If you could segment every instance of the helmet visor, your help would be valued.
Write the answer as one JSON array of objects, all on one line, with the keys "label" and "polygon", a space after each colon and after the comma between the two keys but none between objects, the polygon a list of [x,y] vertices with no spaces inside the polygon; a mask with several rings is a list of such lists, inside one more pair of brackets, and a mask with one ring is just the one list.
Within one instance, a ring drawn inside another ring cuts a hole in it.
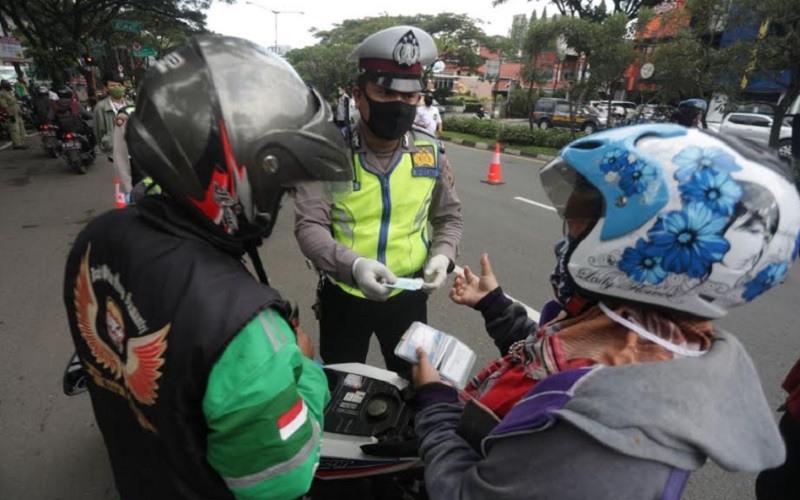
[{"label": "helmet visor", "polygon": [[602,194],[588,180],[577,172],[564,159],[558,158],[545,165],[540,172],[540,180],[547,195],[558,214],[563,219],[587,219],[596,220],[602,216],[604,211]]}]

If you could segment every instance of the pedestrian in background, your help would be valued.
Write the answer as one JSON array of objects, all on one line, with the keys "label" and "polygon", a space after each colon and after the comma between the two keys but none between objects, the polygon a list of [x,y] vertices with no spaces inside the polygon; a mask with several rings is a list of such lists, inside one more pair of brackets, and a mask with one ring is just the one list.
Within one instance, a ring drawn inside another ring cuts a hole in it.
[{"label": "pedestrian in background", "polygon": [[107,93],[107,97],[98,102],[94,109],[94,123],[95,135],[101,151],[107,155],[110,161],[113,161],[113,134],[117,112],[125,106],[132,104],[125,99],[125,87],[122,79],[112,74],[108,74],[103,78],[104,89]]},{"label": "pedestrian in background", "polygon": [[[352,94],[360,115],[357,125],[349,131],[355,175],[352,192],[332,203],[306,189],[299,188],[295,200],[296,220],[295,231],[301,251],[324,275],[319,290],[320,332],[320,353],[325,363],[365,362],[372,334],[376,333],[387,368],[398,373],[408,372],[411,366],[393,353],[400,338],[413,321],[427,322],[427,295],[440,287],[453,269],[462,233],[461,205],[455,191],[454,180],[441,143],[432,135],[412,127],[420,97],[422,70],[437,58],[437,49],[431,36],[418,28],[399,26],[380,31],[364,40],[349,57],[359,63],[359,75]],[[421,290],[404,290],[388,287],[399,278],[424,278]],[[428,228],[429,220],[433,230],[432,238]]]},{"label": "pedestrian in background", "polygon": [[347,93],[343,87],[339,87],[338,92],[339,97],[337,102],[336,115],[337,124],[340,128],[350,126],[351,113],[349,112],[351,107],[351,98]]},{"label": "pedestrian in background", "polygon": [[27,83],[23,77],[21,77],[15,82],[14,87],[14,92],[17,98],[23,100],[21,99],[25,99],[30,96]]},{"label": "pedestrian in background", "polygon": [[441,116],[437,107],[433,105],[433,97],[430,95],[425,95],[424,100],[424,104],[417,107],[417,112],[414,124],[417,126],[426,130],[433,136],[438,136],[442,131],[442,121]]},{"label": "pedestrian in background", "polygon": [[26,149],[29,147],[25,143],[26,133],[20,105],[13,91],[10,82],[3,79],[0,83],[0,108],[4,108],[9,114],[7,125],[8,130],[12,143],[13,149]]}]

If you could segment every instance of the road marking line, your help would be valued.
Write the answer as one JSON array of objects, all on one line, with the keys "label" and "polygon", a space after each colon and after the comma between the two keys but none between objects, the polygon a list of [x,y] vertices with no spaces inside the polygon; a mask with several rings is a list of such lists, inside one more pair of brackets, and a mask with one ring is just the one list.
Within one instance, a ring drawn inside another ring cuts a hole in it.
[{"label": "road marking line", "polygon": [[[509,299],[520,304],[525,308],[527,312],[529,317],[534,321],[538,323],[540,319],[540,313],[534,309],[530,307],[524,303],[514,298],[507,294],[503,294]],[[464,276],[464,269],[460,266],[456,265],[454,269],[454,273],[463,278]]]},{"label": "road marking line", "polygon": [[557,211],[554,207],[536,202],[523,197],[516,197],[513,199],[520,201],[536,206],[542,208],[555,212]]}]

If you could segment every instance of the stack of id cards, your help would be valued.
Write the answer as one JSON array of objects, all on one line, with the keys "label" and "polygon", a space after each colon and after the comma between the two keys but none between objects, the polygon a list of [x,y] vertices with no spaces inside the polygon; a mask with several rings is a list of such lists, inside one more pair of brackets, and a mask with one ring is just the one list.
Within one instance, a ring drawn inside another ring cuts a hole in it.
[{"label": "stack of id cards", "polygon": [[476,359],[475,353],[466,345],[451,335],[444,333],[421,322],[413,322],[394,351],[397,356],[415,364],[419,363],[416,351],[417,347],[423,347],[431,363],[439,372],[443,378],[453,383],[459,388],[463,388],[466,384]]}]

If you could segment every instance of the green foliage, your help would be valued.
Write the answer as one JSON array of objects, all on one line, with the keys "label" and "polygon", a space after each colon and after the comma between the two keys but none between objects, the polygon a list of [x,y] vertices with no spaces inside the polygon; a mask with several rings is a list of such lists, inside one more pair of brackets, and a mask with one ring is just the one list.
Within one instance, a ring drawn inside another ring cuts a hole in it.
[{"label": "green foliage", "polygon": [[[90,73],[88,68],[78,66],[78,58],[87,52],[89,40],[123,40],[127,45],[134,41],[140,41],[168,48],[182,41],[191,34],[205,30],[205,15],[202,11],[210,6],[211,0],[92,0],[70,1],[34,0],[3,0],[0,4],[0,15],[12,20],[24,42],[26,54],[33,58],[38,70],[47,73],[55,80],[61,79],[64,69],[77,68],[87,77]],[[143,29],[142,38],[133,39],[119,33],[113,33],[110,24],[112,19],[128,19],[141,21]]]},{"label": "green foliage", "polygon": [[[780,0],[689,0],[685,15],[691,15],[691,21],[671,40],[658,46],[651,61],[657,69],[653,79],[660,84],[658,99],[672,103],[690,97],[710,98],[715,92],[727,95],[732,103],[741,99],[743,77],[767,79],[779,84],[783,91],[783,97],[775,106],[775,116],[770,138],[770,146],[777,146],[783,116],[800,94],[800,13],[795,2]],[[718,25],[724,19],[725,31],[737,30],[752,35],[721,49],[708,34],[708,26]],[[763,37],[757,33],[762,23],[767,29]]]},{"label": "green foliage", "polygon": [[527,36],[527,32],[529,24],[527,17],[524,13],[520,15],[514,16],[512,26],[509,31],[509,38],[516,52],[524,52]]},{"label": "green foliage", "polygon": [[[600,22],[604,20],[607,16],[621,13],[629,19],[635,19],[642,8],[653,7],[663,2],[663,0],[612,0],[613,7],[613,11],[609,12],[605,0],[598,2],[583,0],[549,0],[548,3],[554,5],[562,16],[569,17],[577,17],[593,21]],[[505,4],[509,0],[493,0],[493,5]],[[546,18],[546,5],[543,14],[543,18]]]},{"label": "green foliage", "polygon": [[286,58],[295,68],[305,82],[319,90],[322,95],[329,95],[336,91],[337,87],[342,86],[349,90],[354,84],[357,73],[356,63],[346,61],[348,54],[353,50],[353,46],[344,44],[334,45],[325,45],[320,44],[293,50],[286,54]]},{"label": "green foliage", "polygon": [[461,132],[482,137],[492,141],[496,140],[513,145],[539,146],[544,147],[561,148],[573,140],[569,130],[563,129],[553,129],[541,130],[537,128],[532,130],[524,125],[509,125],[491,120],[481,120],[476,118],[444,115],[443,120],[443,126],[445,131]]},{"label": "green foliage", "polygon": [[314,35],[322,45],[357,45],[367,37],[383,29],[399,25],[408,25],[417,27],[426,31],[435,39],[440,57],[444,60],[452,61],[463,67],[467,67],[474,71],[482,63],[478,49],[488,39],[485,33],[478,25],[479,21],[464,14],[440,13],[436,15],[421,14],[410,16],[387,16],[346,20],[325,31],[314,31]]}]

